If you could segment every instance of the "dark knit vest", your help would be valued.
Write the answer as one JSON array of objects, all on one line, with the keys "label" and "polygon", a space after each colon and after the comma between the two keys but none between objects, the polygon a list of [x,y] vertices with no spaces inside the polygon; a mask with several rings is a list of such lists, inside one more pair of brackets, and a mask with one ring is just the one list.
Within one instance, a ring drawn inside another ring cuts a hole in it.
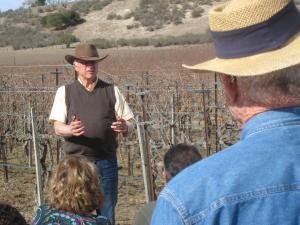
[{"label": "dark knit vest", "polygon": [[105,83],[104,81],[98,80],[94,90],[90,92],[86,90],[84,86],[77,81],[74,82],[65,86],[67,113],[67,124],[70,124],[73,115],[74,115],[81,120],[85,128],[85,134],[76,138],[75,136],[65,138],[65,143],[64,148],[67,154],[82,154],[91,160],[104,159],[108,159],[115,155],[117,147],[116,133],[111,128],[111,124],[116,120],[115,113],[115,105],[116,101],[114,87],[112,84]]}]

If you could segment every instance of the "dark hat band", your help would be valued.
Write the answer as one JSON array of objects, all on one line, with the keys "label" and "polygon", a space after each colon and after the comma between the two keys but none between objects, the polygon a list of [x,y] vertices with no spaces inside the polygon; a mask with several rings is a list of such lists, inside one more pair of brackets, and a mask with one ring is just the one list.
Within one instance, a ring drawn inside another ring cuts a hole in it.
[{"label": "dark hat band", "polygon": [[222,58],[236,58],[243,57],[256,54],[274,49],[279,47],[286,43],[289,39],[299,32],[300,28],[300,15],[293,1],[291,1],[288,5],[268,20],[258,24],[253,25],[248,27],[230,31],[221,32],[217,32],[211,31],[214,44],[215,48],[215,53],[217,57]]}]

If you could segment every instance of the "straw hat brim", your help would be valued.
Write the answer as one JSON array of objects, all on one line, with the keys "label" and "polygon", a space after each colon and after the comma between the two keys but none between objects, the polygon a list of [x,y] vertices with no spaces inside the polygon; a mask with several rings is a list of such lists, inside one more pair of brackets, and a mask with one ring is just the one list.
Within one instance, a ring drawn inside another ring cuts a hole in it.
[{"label": "straw hat brim", "polygon": [[296,65],[300,63],[300,32],[287,43],[287,44],[280,48],[270,51],[265,52],[250,56],[239,58],[226,59],[216,58],[196,65],[190,66],[183,64],[182,66],[189,69],[196,71],[210,71],[217,72],[229,75],[240,76],[252,76],[261,75]]},{"label": "straw hat brim", "polygon": [[101,61],[105,59],[105,58],[109,56],[107,55],[100,57],[78,57],[71,55],[67,55],[66,54],[65,59],[69,64],[73,64],[75,60],[91,61]]}]

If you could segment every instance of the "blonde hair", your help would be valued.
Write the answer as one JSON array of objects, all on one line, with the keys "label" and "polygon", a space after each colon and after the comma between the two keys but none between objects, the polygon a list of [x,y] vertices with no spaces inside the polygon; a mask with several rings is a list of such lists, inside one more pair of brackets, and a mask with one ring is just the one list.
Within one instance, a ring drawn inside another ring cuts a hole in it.
[{"label": "blonde hair", "polygon": [[100,191],[100,182],[95,165],[87,160],[84,156],[76,155],[69,155],[59,162],[53,175],[50,181],[50,186],[48,192],[48,196],[49,204],[53,207],[59,209],[63,209],[75,213],[84,213],[91,212],[96,209],[101,207],[104,198],[104,194]]}]

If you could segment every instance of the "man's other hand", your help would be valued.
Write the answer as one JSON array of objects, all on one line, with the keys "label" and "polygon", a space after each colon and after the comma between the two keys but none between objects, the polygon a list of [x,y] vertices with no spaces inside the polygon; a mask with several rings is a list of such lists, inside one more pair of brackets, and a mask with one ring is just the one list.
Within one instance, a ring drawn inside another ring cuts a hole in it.
[{"label": "man's other hand", "polygon": [[118,133],[123,133],[121,134],[126,135],[128,132],[128,128],[127,124],[125,120],[117,116],[116,121],[112,123],[111,127],[114,131]]},{"label": "man's other hand", "polygon": [[72,115],[72,120],[70,124],[70,127],[72,136],[80,136],[84,134],[85,133],[85,129],[80,119],[74,115],[73,117]]}]

